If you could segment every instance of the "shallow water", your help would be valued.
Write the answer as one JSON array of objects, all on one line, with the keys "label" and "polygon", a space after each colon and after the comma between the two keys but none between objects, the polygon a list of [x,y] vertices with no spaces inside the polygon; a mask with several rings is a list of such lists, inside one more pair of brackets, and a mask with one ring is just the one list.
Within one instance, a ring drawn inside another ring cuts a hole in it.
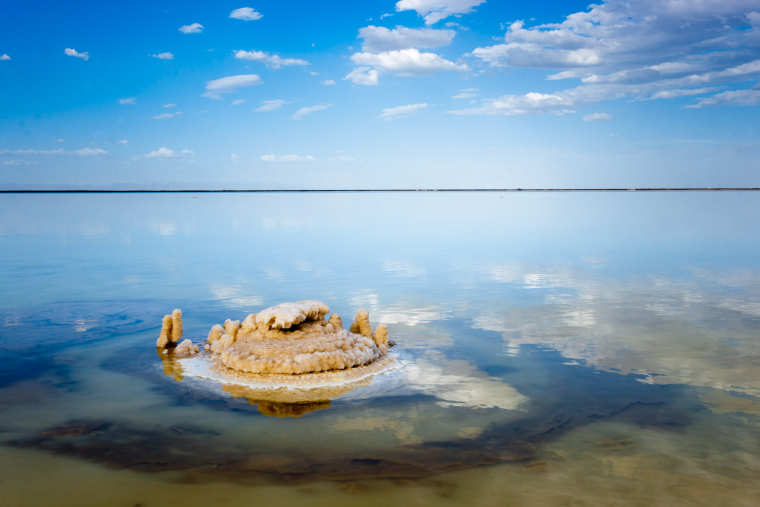
[{"label": "shallow water", "polygon": [[[755,505],[760,487],[760,193],[725,193],[123,195],[5,195],[0,197],[0,489],[0,505],[247,505],[251,503],[322,505],[429,505],[598,505]],[[284,301],[320,298],[347,321],[363,306],[374,324],[386,323],[394,340],[393,369],[301,403],[283,403],[264,392],[198,379],[192,364],[162,360],[153,349],[162,315],[179,306],[184,311],[185,336],[201,342],[212,325]]]}]

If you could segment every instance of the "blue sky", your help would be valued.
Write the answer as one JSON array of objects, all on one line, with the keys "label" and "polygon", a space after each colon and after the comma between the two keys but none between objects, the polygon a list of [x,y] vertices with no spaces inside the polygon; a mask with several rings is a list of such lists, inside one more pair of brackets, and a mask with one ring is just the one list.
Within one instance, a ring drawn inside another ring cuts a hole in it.
[{"label": "blue sky", "polygon": [[420,0],[341,2],[241,1],[228,2],[73,2],[9,1],[0,6],[0,186],[134,186],[279,188],[286,187],[464,186],[475,187],[705,185],[760,186],[760,0],[610,0],[591,6],[584,2],[509,2],[490,0]]}]

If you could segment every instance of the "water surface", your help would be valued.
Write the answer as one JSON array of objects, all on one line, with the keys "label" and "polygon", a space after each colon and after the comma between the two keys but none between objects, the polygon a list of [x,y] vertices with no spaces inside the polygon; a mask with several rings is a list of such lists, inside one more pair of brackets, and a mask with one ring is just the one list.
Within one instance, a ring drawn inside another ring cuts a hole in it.
[{"label": "water surface", "polygon": [[[707,193],[482,194],[2,195],[0,203],[0,505],[247,505],[251,503],[322,505],[429,505],[544,505],[754,505],[760,492],[760,261],[760,194],[739,192]],[[179,306],[185,313],[185,336],[201,342],[212,325],[283,301],[320,298],[347,321],[362,307],[396,339],[395,370],[311,403],[285,404],[262,398],[262,394],[198,380],[179,364],[158,357],[153,346],[162,315]]]}]

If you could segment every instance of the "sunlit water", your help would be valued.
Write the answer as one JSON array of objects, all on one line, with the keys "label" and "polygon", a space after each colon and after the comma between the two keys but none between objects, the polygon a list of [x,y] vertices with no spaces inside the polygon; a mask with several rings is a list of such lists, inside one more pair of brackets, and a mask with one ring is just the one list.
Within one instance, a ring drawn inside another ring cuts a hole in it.
[{"label": "sunlit water", "polygon": [[[0,505],[423,505],[756,505],[760,489],[760,199],[759,193],[675,193],[467,194],[65,195],[0,196]],[[261,390],[204,379],[198,364],[162,360],[153,348],[162,316],[178,306],[185,313],[185,336],[200,343],[212,325],[283,301],[320,298],[348,322],[359,308],[367,308],[374,324],[386,323],[395,342],[391,369],[327,389],[307,402],[286,404]]]}]

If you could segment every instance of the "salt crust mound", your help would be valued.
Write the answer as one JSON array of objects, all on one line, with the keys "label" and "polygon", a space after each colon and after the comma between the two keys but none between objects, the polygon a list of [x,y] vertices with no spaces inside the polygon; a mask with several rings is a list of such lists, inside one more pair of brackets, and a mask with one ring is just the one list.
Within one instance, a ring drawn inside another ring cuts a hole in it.
[{"label": "salt crust mound", "polygon": [[162,320],[162,328],[159,336],[156,342],[156,346],[160,354],[166,354],[171,353],[178,357],[188,357],[199,353],[199,348],[193,344],[191,340],[187,339],[180,343],[183,333],[182,313],[180,309],[176,309],[169,315],[165,315]]},{"label": "salt crust mound", "polygon": [[219,355],[220,362],[226,367],[237,371],[260,374],[298,374],[342,370],[371,363],[387,353],[391,345],[385,325],[379,325],[373,335],[367,311],[360,309],[350,330],[345,330],[340,317],[334,313],[327,322],[324,318],[330,310],[327,305],[319,301],[302,301],[293,303],[284,303],[247,316],[243,322],[227,320],[223,326],[214,325],[209,333],[206,350]]}]

